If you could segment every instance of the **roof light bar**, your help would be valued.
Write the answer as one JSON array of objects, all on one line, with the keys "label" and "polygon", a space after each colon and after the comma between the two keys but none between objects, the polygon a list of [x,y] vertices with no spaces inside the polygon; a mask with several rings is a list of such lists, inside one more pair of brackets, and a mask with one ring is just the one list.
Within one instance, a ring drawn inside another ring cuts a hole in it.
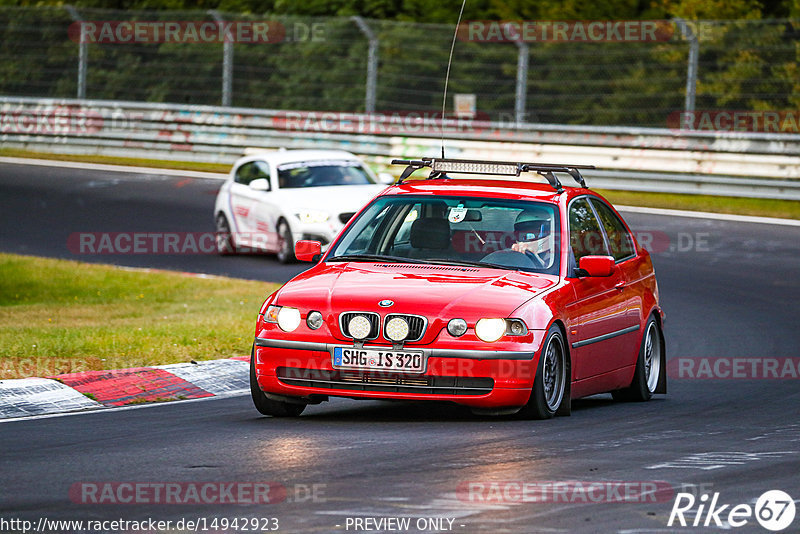
[{"label": "roof light bar", "polygon": [[547,179],[548,183],[560,193],[564,191],[562,185],[554,173],[559,172],[569,174],[581,187],[587,187],[584,179],[579,169],[595,169],[593,165],[581,165],[534,163],[510,162],[437,158],[422,158],[418,160],[392,160],[392,164],[399,164],[407,166],[397,183],[401,183],[415,171],[425,167],[433,169],[428,179],[443,177],[448,173],[453,173],[510,176],[519,176],[523,172],[536,172]]},{"label": "roof light bar", "polygon": [[435,173],[461,173],[510,176],[519,176],[520,172],[520,168],[518,164],[514,163],[494,162],[483,162],[452,160],[432,160],[431,167]]}]

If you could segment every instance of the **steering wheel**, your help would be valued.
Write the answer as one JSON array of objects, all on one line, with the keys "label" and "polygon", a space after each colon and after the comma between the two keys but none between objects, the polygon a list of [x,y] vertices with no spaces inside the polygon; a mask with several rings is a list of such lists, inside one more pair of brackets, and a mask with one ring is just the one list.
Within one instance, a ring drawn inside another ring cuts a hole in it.
[{"label": "steering wheel", "polygon": [[547,267],[542,260],[535,255],[511,250],[500,250],[490,253],[479,260],[482,261],[510,267],[544,269]]}]

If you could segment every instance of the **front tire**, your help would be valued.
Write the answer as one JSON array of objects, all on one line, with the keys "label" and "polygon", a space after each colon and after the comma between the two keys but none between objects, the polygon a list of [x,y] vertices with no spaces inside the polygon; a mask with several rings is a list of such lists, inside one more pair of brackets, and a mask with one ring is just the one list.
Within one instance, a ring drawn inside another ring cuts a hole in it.
[{"label": "front tire", "polygon": [[548,419],[554,417],[561,406],[567,391],[567,354],[563,334],[557,325],[553,325],[549,330],[544,342],[529,402],[517,413],[520,417],[528,419]]},{"label": "front tire", "polygon": [[620,401],[632,401],[639,402],[649,400],[657,390],[661,374],[665,371],[662,367],[662,334],[656,318],[651,316],[646,324],[632,382],[629,387],[612,392],[613,399]]},{"label": "front tire", "polygon": [[274,417],[297,417],[306,409],[306,404],[299,404],[283,402],[269,399],[260,388],[257,381],[254,361],[255,357],[253,348],[251,352],[250,369],[250,389],[254,405],[261,414]]},{"label": "front tire", "polygon": [[284,264],[293,263],[295,260],[294,247],[294,243],[291,231],[288,225],[285,221],[281,221],[278,226],[279,244],[279,249],[277,255],[278,261]]},{"label": "front tire", "polygon": [[217,252],[221,255],[231,255],[236,253],[236,247],[229,223],[225,215],[221,213],[217,217],[215,222],[216,224],[216,246]]}]

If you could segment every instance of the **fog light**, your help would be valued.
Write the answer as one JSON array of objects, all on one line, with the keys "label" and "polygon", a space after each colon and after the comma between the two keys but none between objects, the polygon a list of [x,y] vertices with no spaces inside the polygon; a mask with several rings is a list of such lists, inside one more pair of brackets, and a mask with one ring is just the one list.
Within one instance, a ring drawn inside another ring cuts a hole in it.
[{"label": "fog light", "polygon": [[294,330],[299,326],[301,319],[300,311],[298,309],[289,307],[281,307],[278,313],[277,320],[279,327],[286,332],[290,332]]},{"label": "fog light", "polygon": [[306,321],[307,325],[310,329],[315,330],[321,327],[323,323],[323,316],[320,312],[316,311],[312,311],[307,315],[307,319]]},{"label": "fog light", "polygon": [[359,340],[367,338],[371,330],[371,323],[364,315],[357,315],[351,319],[348,324],[348,330],[351,337]]},{"label": "fog light", "polygon": [[527,328],[523,321],[519,319],[509,319],[507,322],[507,329],[506,334],[513,336],[521,336],[527,334]]},{"label": "fog light", "polygon": [[385,334],[387,338],[393,341],[401,341],[407,338],[409,333],[409,326],[407,321],[399,317],[395,317],[388,321],[385,327]]},{"label": "fog light", "polygon": [[506,323],[504,319],[496,318],[482,318],[476,324],[475,331],[478,338],[486,342],[492,342],[496,341],[502,337],[506,330]]},{"label": "fog light", "polygon": [[464,319],[456,318],[457,319],[452,319],[448,322],[447,329],[451,336],[455,337],[459,337],[465,334],[467,330],[467,323]]}]

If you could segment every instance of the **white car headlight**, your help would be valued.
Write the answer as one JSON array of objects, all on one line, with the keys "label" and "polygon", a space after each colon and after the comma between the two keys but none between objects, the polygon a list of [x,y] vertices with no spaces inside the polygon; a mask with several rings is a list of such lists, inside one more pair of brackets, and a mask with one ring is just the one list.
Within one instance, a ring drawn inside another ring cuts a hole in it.
[{"label": "white car headlight", "polygon": [[277,322],[280,328],[285,331],[288,332],[294,331],[299,325],[301,321],[301,316],[300,312],[297,308],[285,307],[281,307],[277,315]]},{"label": "white car headlight", "polygon": [[407,338],[409,334],[409,325],[407,321],[400,317],[395,317],[388,321],[385,327],[385,333],[387,338],[393,341],[399,342]]},{"label": "white car headlight", "polygon": [[347,326],[350,336],[357,340],[362,340],[368,337],[372,327],[368,318],[362,315],[357,315],[351,318]]},{"label": "white car headlight", "polygon": [[326,221],[330,218],[330,214],[328,212],[317,210],[300,210],[295,213],[297,217],[303,224],[321,223]]},{"label": "white car headlight", "polygon": [[486,342],[493,342],[499,340],[504,334],[506,330],[506,320],[499,318],[482,318],[476,323],[475,332],[478,338]]}]

